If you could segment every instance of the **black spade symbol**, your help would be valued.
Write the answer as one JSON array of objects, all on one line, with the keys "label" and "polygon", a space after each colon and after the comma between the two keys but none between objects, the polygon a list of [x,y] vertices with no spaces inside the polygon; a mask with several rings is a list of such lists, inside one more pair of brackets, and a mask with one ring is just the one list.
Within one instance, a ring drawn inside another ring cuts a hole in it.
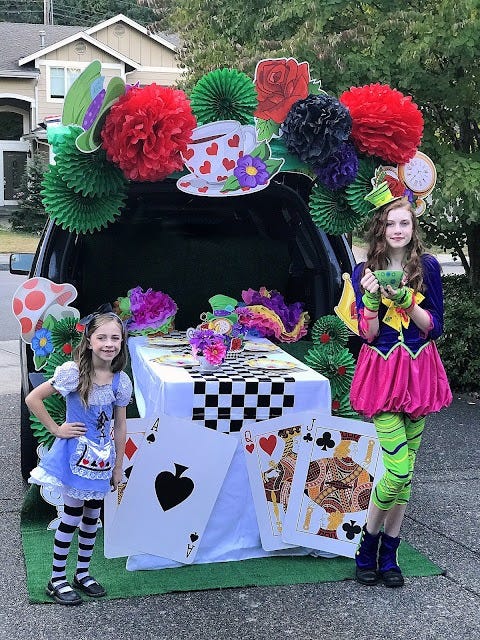
[{"label": "black spade symbol", "polygon": [[191,534],[190,535],[190,539],[192,543],[196,542],[197,541],[199,536],[198,535],[197,533],[193,533]]},{"label": "black spade symbol", "polygon": [[189,497],[194,488],[194,483],[190,477],[179,477],[189,468],[174,462],[175,470],[175,475],[169,471],[163,471],[158,474],[155,480],[155,492],[160,505],[164,511],[166,511],[178,505]]},{"label": "black spade symbol", "polygon": [[150,433],[147,437],[146,440],[147,438],[148,443],[154,443],[156,438],[154,433]]}]

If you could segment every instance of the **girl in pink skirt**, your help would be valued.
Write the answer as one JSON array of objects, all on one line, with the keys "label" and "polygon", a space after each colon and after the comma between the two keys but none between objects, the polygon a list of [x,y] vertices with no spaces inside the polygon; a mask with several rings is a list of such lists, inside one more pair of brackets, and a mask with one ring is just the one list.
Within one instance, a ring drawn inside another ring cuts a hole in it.
[{"label": "girl in pink skirt", "polygon": [[[373,419],[382,449],[385,473],[374,489],[361,541],[356,556],[356,578],[361,584],[373,585],[381,578],[387,587],[401,587],[404,581],[397,559],[397,550],[400,542],[399,533],[410,494],[413,469],[427,414],[438,411],[451,403],[452,395],[435,343],[443,330],[443,297],[439,263],[434,256],[424,253],[418,234],[418,226],[414,211],[407,197],[394,198],[389,191],[381,205],[375,208],[369,234],[369,245],[366,262],[358,264],[353,272],[352,281],[355,292],[360,334],[365,341],[361,348],[352,384],[350,400],[353,408],[365,416]],[[379,270],[402,271],[401,283],[394,288],[390,285],[381,286],[374,272]]]}]

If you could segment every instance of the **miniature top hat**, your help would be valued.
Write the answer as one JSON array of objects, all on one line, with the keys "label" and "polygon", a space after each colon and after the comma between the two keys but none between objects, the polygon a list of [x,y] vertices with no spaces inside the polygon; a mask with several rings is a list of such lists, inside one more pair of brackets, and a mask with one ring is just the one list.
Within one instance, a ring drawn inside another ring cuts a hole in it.
[{"label": "miniature top hat", "polygon": [[370,210],[373,212],[390,203],[400,199],[405,196],[400,196],[394,197],[392,194],[386,181],[382,181],[379,185],[374,187],[363,199],[367,201],[374,205],[374,208]]}]

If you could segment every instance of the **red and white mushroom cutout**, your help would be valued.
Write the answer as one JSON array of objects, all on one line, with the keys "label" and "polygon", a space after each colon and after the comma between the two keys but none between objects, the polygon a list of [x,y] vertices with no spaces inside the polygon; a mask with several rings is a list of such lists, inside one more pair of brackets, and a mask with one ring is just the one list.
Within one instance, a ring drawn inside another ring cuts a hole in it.
[{"label": "red and white mushroom cutout", "polygon": [[20,324],[21,330],[21,337],[26,343],[30,343],[36,331],[42,326],[42,322],[48,310],[52,307],[60,306],[65,307],[77,297],[77,291],[74,286],[68,283],[60,284],[55,283],[43,277],[37,277],[26,280],[22,285],[20,285],[14,294],[12,302],[12,308],[13,312]]}]

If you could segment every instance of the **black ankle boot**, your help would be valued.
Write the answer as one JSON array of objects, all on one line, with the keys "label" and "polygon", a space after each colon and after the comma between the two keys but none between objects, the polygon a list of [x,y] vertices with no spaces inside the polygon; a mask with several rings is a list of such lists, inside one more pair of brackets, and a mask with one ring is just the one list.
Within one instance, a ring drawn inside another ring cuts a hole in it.
[{"label": "black ankle boot", "polygon": [[397,552],[400,542],[400,537],[392,537],[382,532],[379,551],[378,562],[379,572],[385,584],[385,586],[394,588],[397,587],[402,587],[404,584],[404,579],[399,566],[398,567]]},{"label": "black ankle boot", "polygon": [[356,580],[360,583],[366,585],[373,585],[377,583],[379,579],[377,568],[377,560],[378,546],[380,537],[380,533],[373,535],[368,532],[364,526],[360,543],[356,553],[355,562],[356,560]]}]

